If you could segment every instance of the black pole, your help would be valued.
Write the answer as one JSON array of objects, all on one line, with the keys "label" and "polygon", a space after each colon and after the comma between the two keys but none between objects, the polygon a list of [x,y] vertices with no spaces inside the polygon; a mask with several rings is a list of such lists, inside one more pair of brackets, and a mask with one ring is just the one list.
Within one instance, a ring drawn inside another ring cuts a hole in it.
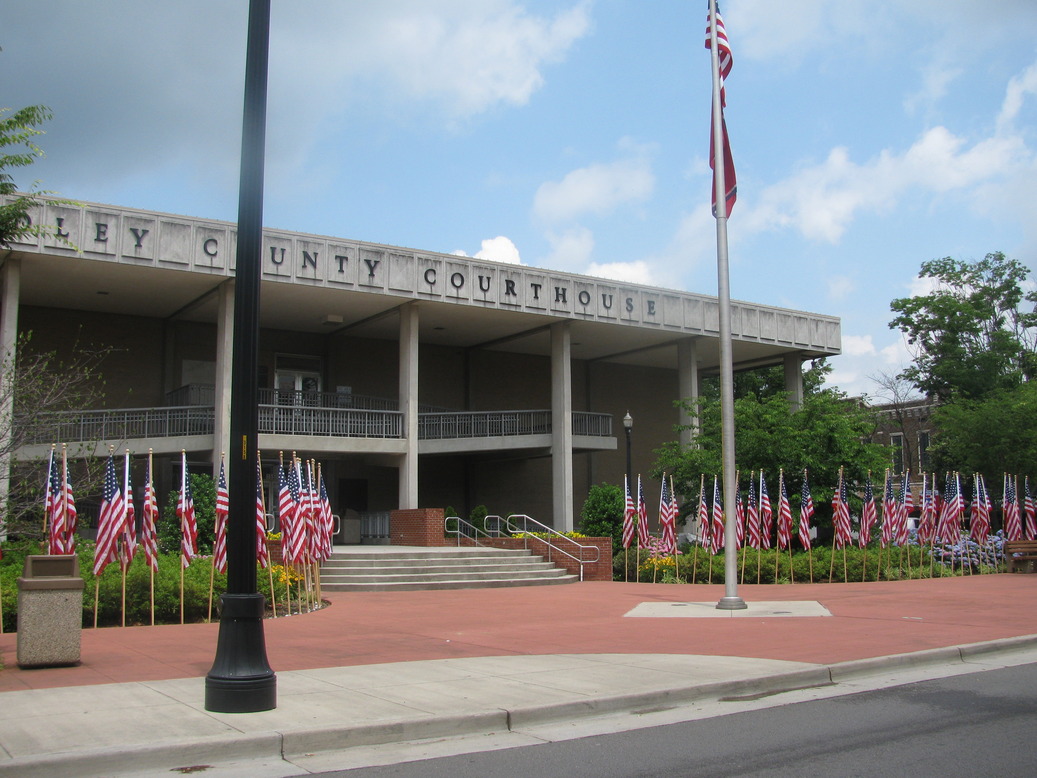
[{"label": "black pole", "polygon": [[[631,438],[632,430],[631,426],[625,426],[626,440],[626,470],[628,478],[632,481],[632,474],[631,469],[632,465],[631,452]],[[633,488],[632,483],[630,488]]]},{"label": "black pole", "polygon": [[267,663],[263,622],[266,598],[257,591],[256,560],[256,526],[258,406],[258,351],[265,136],[270,0],[250,0],[245,78],[234,301],[229,470],[228,564],[227,593],[221,597],[220,629],[215,660],[206,678],[205,710],[220,712],[256,712],[276,708],[276,676]]}]

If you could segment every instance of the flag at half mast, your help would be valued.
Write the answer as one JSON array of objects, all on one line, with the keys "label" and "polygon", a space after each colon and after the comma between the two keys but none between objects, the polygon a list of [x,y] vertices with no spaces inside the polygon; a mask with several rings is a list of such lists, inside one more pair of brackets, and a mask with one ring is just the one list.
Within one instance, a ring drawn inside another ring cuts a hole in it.
[{"label": "flag at half mast", "polygon": [[707,25],[705,39],[705,47],[712,50],[714,33],[716,38],[717,64],[713,71],[714,91],[719,90],[719,120],[721,139],[721,147],[718,151],[716,140],[716,102],[711,113],[709,158],[710,166],[713,171],[712,200],[713,216],[718,217],[717,200],[717,158],[722,157],[721,167],[725,197],[725,206],[723,216],[729,216],[737,198],[737,181],[724,114],[726,103],[725,81],[733,66],[733,59],[723,20],[718,5],[716,5],[716,23],[714,32],[713,15],[711,10],[707,12]]}]

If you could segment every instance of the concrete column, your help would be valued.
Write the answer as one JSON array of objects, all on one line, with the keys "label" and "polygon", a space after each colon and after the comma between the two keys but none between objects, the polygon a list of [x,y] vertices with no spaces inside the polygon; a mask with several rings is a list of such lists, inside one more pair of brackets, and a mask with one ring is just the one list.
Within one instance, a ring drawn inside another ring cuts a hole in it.
[{"label": "concrete column", "polygon": [[418,509],[418,379],[419,335],[419,310],[416,303],[410,303],[400,307],[399,364],[399,404],[403,417],[403,431],[406,447],[399,471],[399,510]]},{"label": "concrete column", "polygon": [[[678,342],[678,367],[679,395],[681,400],[686,400],[699,396],[699,384],[697,342],[694,338]],[[698,432],[700,422],[698,416],[681,407],[678,422],[680,426],[686,428],[680,431],[679,438],[680,446],[685,447],[691,445],[693,434]]]},{"label": "concrete column", "polygon": [[784,361],[784,370],[785,388],[788,393],[790,405],[793,410],[800,408],[803,402],[804,394],[801,366],[801,356],[798,354],[790,354],[785,356]]},{"label": "concrete column", "polygon": [[[20,291],[20,260],[8,258],[0,270],[0,517],[6,516],[6,506],[10,485],[10,463],[11,431],[8,423],[13,413],[13,397],[12,386],[18,333],[17,329]],[[0,524],[0,540],[6,540],[6,524]]]},{"label": "concrete column", "polygon": [[574,530],[573,487],[572,383],[571,376],[571,339],[569,322],[562,322],[551,325],[552,466],[553,512],[553,527],[562,532]]},{"label": "concrete column", "polygon": [[214,411],[214,430],[212,458],[214,479],[218,477],[221,452],[227,452],[230,444],[230,418],[233,339],[234,299],[234,280],[228,280],[220,285],[217,290],[218,311],[217,318]]}]

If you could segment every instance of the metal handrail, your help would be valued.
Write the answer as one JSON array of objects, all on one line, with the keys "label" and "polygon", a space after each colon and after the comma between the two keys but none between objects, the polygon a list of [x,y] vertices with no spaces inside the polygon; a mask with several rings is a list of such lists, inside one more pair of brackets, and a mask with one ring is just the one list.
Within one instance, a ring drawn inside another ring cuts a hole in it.
[{"label": "metal handrail", "polygon": [[[522,533],[524,544],[524,548],[528,551],[528,540],[531,538],[540,542],[548,547],[548,561],[552,561],[550,552],[555,551],[579,563],[580,567],[580,581],[584,581],[584,563],[597,563],[600,559],[600,550],[595,546],[583,545],[552,528],[524,514],[511,514],[504,521],[504,529],[511,535]],[[570,553],[549,540],[531,534],[528,528],[529,523],[538,528],[536,532],[541,532],[550,536],[554,536],[575,546],[579,549],[579,556]],[[594,559],[584,559],[584,552],[587,548],[594,552]],[[524,527],[521,529],[512,523],[512,519],[521,519]],[[501,520],[498,516],[491,517],[487,516],[487,521],[491,518]]]},{"label": "metal handrail", "polygon": [[[462,537],[472,541],[477,545],[482,546],[483,544],[479,542],[478,535],[482,535],[488,539],[492,539],[494,536],[479,528],[469,521],[456,516],[444,517],[444,535],[455,535],[457,538],[457,544],[460,548]],[[455,527],[451,530],[449,522],[456,521]],[[462,528],[470,530],[471,534],[463,533]]]}]

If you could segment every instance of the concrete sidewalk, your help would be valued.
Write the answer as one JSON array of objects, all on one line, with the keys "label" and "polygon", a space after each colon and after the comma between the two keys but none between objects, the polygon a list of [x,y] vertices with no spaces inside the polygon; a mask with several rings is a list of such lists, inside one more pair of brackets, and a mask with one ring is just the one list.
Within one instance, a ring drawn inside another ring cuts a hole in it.
[{"label": "concrete sidewalk", "polygon": [[613,715],[624,716],[627,728],[644,724],[646,711],[678,709],[706,700],[756,698],[790,690],[840,686],[867,674],[924,665],[955,665],[960,670],[1037,659],[1037,576],[996,575],[889,583],[739,587],[749,613],[718,618],[706,604],[723,596],[723,587],[608,583],[587,583],[561,587],[329,595],[330,606],[320,612],[266,622],[267,655],[278,674],[278,708],[256,714],[217,714],[203,711],[204,679],[214,654],[217,625],[85,630],[81,666],[24,671],[15,666],[15,635],[0,636],[5,669],[0,672],[0,773],[7,775],[103,775],[205,765],[249,764],[242,775],[291,775],[345,764],[329,755],[378,744],[473,736],[513,745],[543,741],[536,728]]}]

